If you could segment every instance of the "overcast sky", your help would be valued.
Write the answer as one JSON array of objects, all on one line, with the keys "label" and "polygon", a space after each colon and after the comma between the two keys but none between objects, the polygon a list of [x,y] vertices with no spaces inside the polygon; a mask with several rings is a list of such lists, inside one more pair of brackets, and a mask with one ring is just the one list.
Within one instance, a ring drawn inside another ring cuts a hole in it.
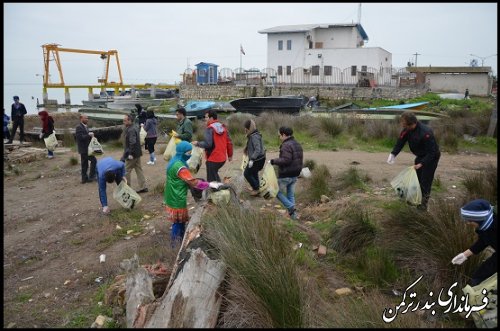
[{"label": "overcast sky", "polygon": [[[325,23],[357,23],[359,3],[122,3],[4,3],[4,101],[4,106],[12,104],[9,92],[13,87],[29,84],[40,87],[40,99],[43,68],[43,55],[41,44],[56,43],[61,47],[92,50],[117,50],[125,83],[178,83],[182,73],[188,66],[193,69],[198,62],[216,63],[221,68],[238,68],[240,64],[240,43],[246,54],[242,56],[242,65],[244,69],[266,67],[267,34],[257,33],[261,30],[282,25]],[[497,3],[363,3],[361,7],[361,23],[369,38],[364,47],[380,47],[392,53],[393,67],[404,67],[408,61],[415,62],[415,52],[418,66],[467,66],[473,58],[470,53],[484,58],[484,66],[491,66],[497,74]],[[60,53],[65,83],[70,84],[97,84],[97,77],[102,75],[104,62],[96,55]],[[110,79],[117,79],[116,70],[111,70]],[[55,83],[57,71],[51,68],[52,79]]]}]

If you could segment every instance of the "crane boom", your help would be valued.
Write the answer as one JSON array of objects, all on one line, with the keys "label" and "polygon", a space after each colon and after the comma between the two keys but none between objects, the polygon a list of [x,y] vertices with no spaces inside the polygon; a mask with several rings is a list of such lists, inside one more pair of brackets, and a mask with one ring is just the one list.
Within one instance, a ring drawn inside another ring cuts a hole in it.
[{"label": "crane boom", "polygon": [[[63,73],[59,55],[59,52],[64,52],[88,54],[93,54],[100,55],[103,60],[105,56],[106,62],[105,69],[103,78],[98,80],[102,87],[105,88],[110,85],[108,81],[109,67],[111,56],[115,56],[116,60],[119,77],[119,82],[111,84],[113,86],[123,86],[123,80],[117,50],[110,50],[106,51],[96,50],[89,50],[66,48],[60,48],[58,44],[46,44],[42,45],[44,56],[44,79],[43,86],[44,88],[51,87],[65,87]],[[56,64],[60,80],[60,83],[50,83],[49,80],[50,73],[49,72],[50,68],[49,64],[51,59],[51,54]]]}]

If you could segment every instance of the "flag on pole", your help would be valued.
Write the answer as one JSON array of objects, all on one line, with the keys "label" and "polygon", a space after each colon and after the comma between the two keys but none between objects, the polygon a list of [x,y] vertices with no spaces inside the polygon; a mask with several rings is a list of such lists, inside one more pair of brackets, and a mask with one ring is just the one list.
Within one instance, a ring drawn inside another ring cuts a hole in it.
[{"label": "flag on pole", "polygon": [[246,55],[243,48],[242,47],[241,43],[240,46],[240,50],[243,55]]}]

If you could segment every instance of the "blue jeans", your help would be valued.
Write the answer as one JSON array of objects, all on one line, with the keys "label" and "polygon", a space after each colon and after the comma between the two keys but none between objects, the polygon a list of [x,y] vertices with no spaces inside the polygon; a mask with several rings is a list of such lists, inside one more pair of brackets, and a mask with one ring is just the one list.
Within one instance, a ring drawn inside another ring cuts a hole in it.
[{"label": "blue jeans", "polygon": [[54,152],[53,151],[49,151],[48,149],[48,156],[54,156]]},{"label": "blue jeans", "polygon": [[285,178],[278,178],[279,190],[277,197],[284,206],[289,212],[293,211],[295,204],[295,185],[298,177],[287,177]]}]

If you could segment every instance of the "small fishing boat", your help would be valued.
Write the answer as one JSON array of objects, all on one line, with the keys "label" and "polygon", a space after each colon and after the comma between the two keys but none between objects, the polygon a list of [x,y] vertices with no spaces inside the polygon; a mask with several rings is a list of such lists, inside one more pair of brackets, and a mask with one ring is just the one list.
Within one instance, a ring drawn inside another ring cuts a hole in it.
[{"label": "small fishing boat", "polygon": [[307,98],[300,96],[272,96],[270,97],[253,97],[236,99],[231,101],[230,104],[235,108],[237,112],[248,113],[255,115],[259,115],[264,112],[279,112],[289,114],[298,114],[307,102]]},{"label": "small fishing boat", "polygon": [[214,101],[208,101],[190,100],[192,101],[188,101],[184,107],[186,110],[186,114],[189,116],[195,116],[200,119],[205,117],[204,116],[205,112],[209,110],[214,108],[216,104]]}]

